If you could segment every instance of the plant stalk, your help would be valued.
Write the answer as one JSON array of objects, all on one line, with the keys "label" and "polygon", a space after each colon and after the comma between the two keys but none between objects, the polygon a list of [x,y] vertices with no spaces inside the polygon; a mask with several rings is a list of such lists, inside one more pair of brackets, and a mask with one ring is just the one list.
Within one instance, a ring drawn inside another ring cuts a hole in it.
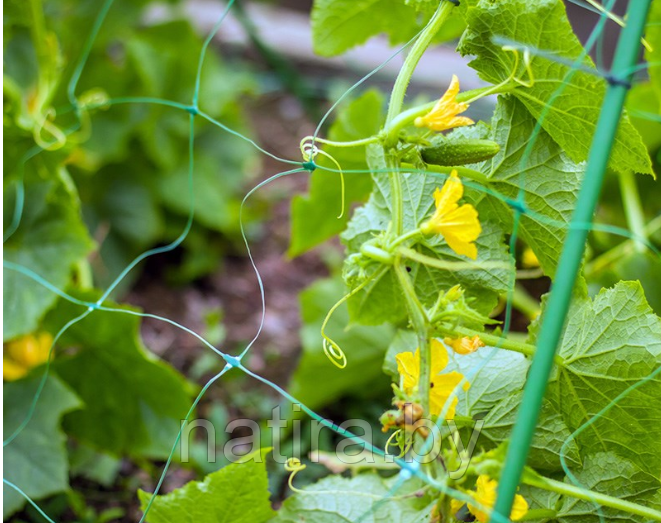
[{"label": "plant stalk", "polygon": [[419,61],[426,50],[429,46],[433,38],[440,29],[449,16],[454,6],[449,0],[442,0],[436,11],[412,47],[399,73],[392,90],[385,124],[387,129],[390,124],[401,112],[406,91],[413,73]]},{"label": "plant stalk", "polygon": [[[638,243],[632,238],[621,243],[597,257],[587,264],[585,268],[585,273],[587,277],[593,276],[616,262],[628,254],[633,250],[634,243]],[[661,228],[661,216],[658,216],[649,222],[645,227],[646,238],[657,233]]]},{"label": "plant stalk", "polygon": [[623,203],[628,226],[637,238],[634,239],[634,247],[637,252],[645,252],[647,248],[644,242],[639,240],[647,240],[647,235],[644,215],[636,182],[634,173],[630,172],[623,172],[619,174],[619,179]]},{"label": "plant stalk", "polygon": [[517,283],[515,286],[512,298],[512,305],[518,310],[526,315],[529,320],[534,320],[540,314],[541,310],[539,302],[531,296],[523,286]]},{"label": "plant stalk", "polygon": [[[534,356],[536,349],[534,345],[520,342],[492,334],[471,329],[464,327],[457,326],[450,328],[441,327],[439,330],[443,335],[453,337],[472,337],[476,335],[487,345],[492,347],[496,347],[523,354],[530,357]],[[562,362],[562,357],[558,359]]]},{"label": "plant stalk", "polygon": [[427,315],[417,297],[411,281],[408,274],[398,259],[393,266],[406,301],[411,323],[416,333],[418,341],[418,348],[420,352],[420,376],[418,386],[421,393],[422,408],[424,413],[429,414],[430,404],[429,398],[430,382],[431,346],[429,334],[429,324]]},{"label": "plant stalk", "polygon": [[[452,171],[457,171],[457,174],[463,178],[467,178],[476,182],[482,185],[487,185],[489,182],[488,176],[479,171],[463,166],[440,166],[429,164],[424,167],[425,172],[429,172],[450,175]],[[413,164],[402,162],[401,167],[405,169],[409,168],[413,170],[418,170]]]},{"label": "plant stalk", "polygon": [[[417,335],[420,352],[420,371],[419,388],[421,392],[423,412],[429,413],[430,401],[429,402],[431,350],[429,335],[429,322],[425,311],[418,299],[408,274],[402,266],[399,256],[394,262],[394,269],[406,301],[411,322],[415,329]],[[442,0],[436,11],[413,45],[399,73],[392,90],[385,124],[386,129],[396,116],[401,112],[407,88],[413,73],[420,59],[430,44],[433,38],[450,15],[454,4],[446,0]],[[391,196],[393,232],[396,236],[403,236],[403,197],[401,180],[399,174],[395,172],[398,166],[394,157],[389,153],[388,148],[393,146],[396,142],[396,136],[394,141],[385,140],[387,166],[390,170],[389,177]]]}]

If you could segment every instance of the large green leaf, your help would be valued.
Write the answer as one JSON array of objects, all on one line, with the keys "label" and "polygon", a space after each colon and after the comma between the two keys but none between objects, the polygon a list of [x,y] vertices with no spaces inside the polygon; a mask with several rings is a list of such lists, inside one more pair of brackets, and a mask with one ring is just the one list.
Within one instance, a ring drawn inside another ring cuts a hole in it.
[{"label": "large green leaf", "polygon": [[486,346],[471,354],[461,355],[451,352],[447,371],[457,371],[464,375],[471,385],[469,389],[458,391],[457,414],[478,418],[482,417],[501,401],[505,397],[523,388],[530,363],[526,357],[518,353]]},{"label": "large green leaf", "polygon": [[[584,50],[567,19],[563,2],[556,0],[506,0],[498,2],[479,0],[476,5],[468,9],[468,28],[461,40],[459,50],[463,55],[476,55],[470,64],[484,80],[496,84],[508,79],[515,66],[515,54],[502,50],[502,43],[495,41],[495,37],[505,38],[523,47],[527,45],[556,55],[562,59],[576,60]],[[533,55],[531,66],[534,83],[533,87],[517,86],[513,93],[551,136],[575,162],[584,161],[587,157],[605,93],[606,81],[595,75],[582,71],[574,71],[570,79],[565,79],[572,69],[560,61]],[[640,136],[626,115],[620,125],[609,165],[613,170],[652,173],[651,162]],[[517,75],[527,80],[528,75],[520,55]],[[589,58],[585,58],[582,65],[592,67]],[[560,96],[554,95],[562,86],[563,90]]]},{"label": "large green leaf", "polygon": [[[560,456],[563,446],[571,434],[561,415],[549,401],[545,399],[542,404],[536,430],[530,449],[528,464],[536,469],[556,472],[561,470]],[[522,393],[518,391],[503,398],[493,407],[485,417],[480,436],[479,444],[485,444],[482,436],[490,440],[496,446],[509,440],[513,428],[516,421]],[[580,466],[580,457],[576,441],[571,441],[564,452],[568,464]]]},{"label": "large green leaf", "polygon": [[[76,348],[55,360],[54,366],[58,374],[85,401],[85,409],[66,415],[64,422],[67,432],[96,447],[117,454],[143,455],[161,458],[167,456],[191,401],[191,389],[182,376],[167,364],[158,360],[143,347],[139,335],[140,319],[136,316],[127,313],[95,311],[84,319],[70,327],[58,342],[59,347]],[[63,301],[46,317],[46,324],[53,333],[67,322],[83,312],[81,307]],[[82,297],[92,302],[99,297],[94,293],[88,293]],[[131,307],[121,307],[124,311],[135,312]]]},{"label": "large green leaf", "polygon": [[[482,313],[489,313],[496,302],[498,295],[506,291],[509,285],[509,275],[506,269],[497,268],[488,271],[479,269],[479,264],[486,261],[500,263],[504,266],[510,261],[500,226],[481,215],[482,232],[477,240],[478,256],[475,269],[465,269],[452,271],[435,269],[412,262],[407,264],[417,294],[424,305],[431,306],[440,291],[446,290],[457,284],[461,284],[469,298],[475,298],[470,306]],[[382,150],[376,146],[369,146],[370,166],[374,171],[375,188],[367,204],[356,211],[342,237],[350,253],[359,253],[362,244],[388,229],[392,214],[389,182],[387,176],[381,170],[386,168]],[[406,315],[406,308],[394,271],[388,270],[348,301],[352,320],[367,324],[379,324],[386,321],[395,322],[402,321]],[[403,226],[405,231],[417,228],[424,219],[431,214],[434,207],[433,192],[444,182],[432,173],[427,174],[415,173],[399,173],[403,190],[404,221]],[[446,261],[465,262],[470,260],[453,252],[439,235],[422,240],[414,247],[417,251],[432,258]],[[474,202],[482,195],[474,191],[466,191],[466,200]],[[477,212],[482,212],[479,204]]]},{"label": "large green leaf", "polygon": [[[382,33],[388,34],[391,45],[407,42],[419,32],[439,5],[438,0],[315,0],[312,12],[312,29],[313,47],[316,53],[325,56],[332,56],[341,54],[354,47],[365,43],[369,38]],[[454,11],[435,36],[434,42],[443,42],[460,37],[465,27],[465,22],[458,9]]]},{"label": "large green leaf", "polygon": [[[574,472],[575,477],[581,487],[601,493],[646,506],[658,505],[658,498],[654,499],[658,492],[661,485],[657,478],[642,470],[634,463],[612,453],[602,452],[587,456],[582,467]],[[606,507],[599,507],[594,503],[569,497],[564,497],[558,509],[557,519],[561,523],[615,523],[639,521],[648,521],[648,519],[634,516],[629,513]],[[558,495],[548,498],[549,507],[553,507],[557,503]],[[572,483],[567,477],[564,482]]]},{"label": "large green leaf", "polygon": [[[528,245],[533,249],[546,273],[553,277],[557,265],[579,190],[585,165],[574,163],[543,129],[538,136],[536,146],[528,157],[524,156],[525,148],[536,125],[522,103],[511,97],[500,97],[492,121],[491,139],[500,144],[501,150],[495,157],[484,164],[481,169],[489,178],[489,186],[508,198],[515,199],[523,189],[525,206],[535,213],[521,216],[520,227],[521,235]],[[508,205],[494,198],[491,202],[497,215],[508,230],[512,228],[512,210]]]},{"label": "large green leaf", "polygon": [[[350,207],[352,203],[366,200],[371,190],[372,184],[365,159],[365,147],[341,147],[325,146],[324,151],[334,157],[344,170],[364,170],[365,173],[345,173],[345,208],[343,218],[337,218],[341,209],[341,186],[338,174],[318,169],[310,176],[308,196],[297,195],[292,199],[291,216],[291,238],[288,252],[289,256],[297,256],[340,232],[345,228],[351,213]],[[328,139],[335,141],[352,141],[370,137],[379,131],[382,113],[383,98],[377,90],[370,90],[346,106],[341,112],[329,130]],[[335,165],[321,154],[315,160],[322,166],[336,169]]]},{"label": "large green leaf", "polygon": [[391,489],[397,478],[385,479],[376,474],[370,473],[359,475],[349,479],[338,476],[331,476],[305,488],[303,493],[295,494],[286,500],[274,521],[278,523],[291,522],[323,523],[354,522],[374,523],[385,521],[395,521],[399,523],[413,523],[427,520],[435,502],[420,490],[420,495],[414,494],[423,486],[418,480],[410,480],[398,489],[394,498]]},{"label": "large green leaf", "polygon": [[[82,259],[93,245],[81,220],[77,198],[65,184],[68,175],[62,170],[58,175],[43,181],[27,181],[25,188],[25,203],[20,226],[4,245],[4,259],[32,270],[56,287],[63,288],[70,283],[73,266]],[[4,318],[3,339],[7,340],[34,331],[44,313],[55,303],[56,294],[26,276],[11,270],[4,270]],[[6,191],[6,223],[10,223],[14,195],[13,191]]]},{"label": "large green leaf", "polygon": [[402,0],[315,0],[312,12],[312,30],[314,51],[320,55],[329,56],[340,54],[357,45],[362,44],[374,35],[385,32],[395,35],[404,31],[409,32],[411,28],[416,26],[416,11],[406,6]]},{"label": "large green leaf", "polygon": [[[469,390],[458,390],[457,415],[483,420],[478,446],[493,447],[509,439],[521,400],[521,391],[524,386],[529,366],[529,360],[520,354],[487,346],[473,353],[466,355],[452,354],[446,371],[456,370],[466,376],[470,384]],[[537,429],[532,444],[529,457],[529,464],[537,468],[556,471],[560,469],[559,455],[562,445],[570,435],[570,431],[559,414],[547,400],[542,407]],[[580,463],[577,446],[573,443],[568,448],[567,455],[569,463]]]},{"label": "large green leaf", "polygon": [[[604,290],[592,301],[586,298],[577,302],[570,312],[559,353],[564,360],[550,385],[549,398],[560,413],[570,430],[574,431],[593,418],[629,387],[648,377],[661,363],[661,320],[652,311],[646,301],[639,282],[620,282],[612,289]],[[637,387],[598,418],[576,438],[582,453],[610,451],[634,462],[643,470],[656,475],[661,467],[661,378],[657,377]]]},{"label": "large green leaf", "polygon": [[329,404],[343,395],[350,393],[363,396],[376,390],[388,391],[389,381],[383,375],[380,367],[387,347],[393,336],[393,329],[388,326],[366,327],[355,325],[347,329],[349,317],[346,305],[342,306],[335,310],[326,328],[326,332],[344,351],[347,357],[347,366],[343,369],[339,369],[329,361],[323,350],[320,327],[329,310],[347,291],[342,281],[338,279],[320,280],[302,292],[300,297],[303,325],[301,332],[303,354],[298,366],[292,377],[288,389],[293,396],[312,409]]},{"label": "large green leaf", "polygon": [[[661,493],[658,480],[640,469],[636,464],[612,453],[602,452],[587,456],[580,467],[573,467],[573,479],[566,477],[563,482],[658,510],[661,506]],[[557,523],[621,523],[625,522],[648,523],[649,518],[634,515],[625,511],[621,511],[569,496],[562,496],[555,492],[522,484],[519,492],[528,502],[530,509],[550,509],[556,513],[556,517],[550,521]]]},{"label": "large green leaf", "polygon": [[[203,481],[192,481],[168,494],[156,497],[146,519],[147,523],[262,523],[271,519],[274,514],[269,501],[268,482],[263,451],[257,451],[240,462],[231,464],[206,476]],[[152,495],[141,490],[138,493],[143,511]]]},{"label": "large green leaf", "polygon": [[[81,406],[78,399],[57,377],[49,376],[29,423],[4,450],[4,478],[15,484],[34,500],[69,489],[68,474],[69,466],[65,443],[66,438],[60,428],[61,417],[66,413]],[[3,390],[3,402],[4,438],[8,438],[23,422],[29,411],[40,380],[39,377],[6,384]],[[5,518],[19,509],[25,504],[25,499],[13,489],[4,485],[3,490],[3,517]]]}]

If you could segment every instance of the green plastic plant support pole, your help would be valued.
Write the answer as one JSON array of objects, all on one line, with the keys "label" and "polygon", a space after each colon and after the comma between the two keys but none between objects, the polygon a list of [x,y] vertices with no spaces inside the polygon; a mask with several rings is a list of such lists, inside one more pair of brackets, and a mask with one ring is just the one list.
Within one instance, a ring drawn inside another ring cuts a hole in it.
[{"label": "green plastic plant support pole", "polygon": [[591,223],[598,200],[628,89],[630,77],[639,54],[639,47],[649,8],[652,0],[629,0],[626,26],[621,34],[616,51],[608,87],[590,151],[585,176],[562,253],[538,340],[538,345],[526,383],[522,401],[508,447],[506,459],[500,480],[494,512],[502,516],[509,517],[514,499],[536,427],[542,402],[553,365],[555,355],[567,314],[589,231],[587,225]]}]

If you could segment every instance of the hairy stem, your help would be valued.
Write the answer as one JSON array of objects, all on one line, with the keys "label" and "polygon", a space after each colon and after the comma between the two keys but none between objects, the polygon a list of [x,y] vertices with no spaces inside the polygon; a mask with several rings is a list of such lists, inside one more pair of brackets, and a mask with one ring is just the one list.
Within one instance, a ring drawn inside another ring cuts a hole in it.
[{"label": "hairy stem", "polygon": [[[471,337],[477,335],[486,345],[496,347],[523,354],[532,357],[535,353],[535,346],[530,344],[520,342],[497,335],[458,326],[454,327],[447,327],[443,326],[438,329],[441,334],[451,337],[462,337],[466,336]],[[557,362],[560,364],[564,363],[563,359],[557,355]]]},{"label": "hairy stem", "polygon": [[472,261],[448,261],[425,255],[411,248],[405,247],[399,247],[396,252],[403,257],[433,268],[450,271],[467,270],[509,269],[511,267],[507,264],[502,262],[487,262],[479,263]]},{"label": "hairy stem", "polygon": [[512,305],[518,310],[526,315],[528,319],[533,320],[540,314],[541,310],[539,302],[531,296],[523,286],[517,283],[515,286],[512,298]]},{"label": "hairy stem", "polygon": [[[429,335],[429,322],[425,311],[418,299],[408,274],[401,264],[401,260],[397,258],[394,264],[394,269],[406,301],[410,319],[417,335],[420,352],[420,373],[419,388],[422,398],[422,406],[425,413],[429,413],[430,404],[429,399],[431,351]],[[392,90],[385,124],[386,128],[401,111],[408,84],[419,61],[435,35],[449,16],[454,5],[446,0],[442,0],[434,14],[415,42],[399,73]],[[387,166],[390,170],[389,177],[391,196],[393,233],[397,236],[403,235],[403,200],[401,179],[396,171],[399,166],[396,159],[387,149],[396,143],[396,136],[393,142],[386,140],[386,158]]]},{"label": "hairy stem", "polygon": [[450,1],[443,0],[430,20],[414,44],[403,65],[396,80],[391,94],[386,121],[386,128],[401,111],[406,91],[413,73],[420,59],[430,44],[433,38],[440,29],[449,16],[454,6]]},{"label": "hairy stem", "polygon": [[398,259],[394,265],[394,269],[404,295],[409,313],[410,320],[417,336],[420,353],[420,377],[418,386],[421,393],[422,405],[423,411],[428,415],[430,404],[429,399],[430,379],[431,347],[429,335],[429,322],[425,311],[418,299],[409,276],[401,264]]},{"label": "hairy stem", "polygon": [[343,147],[347,148],[365,146],[379,141],[379,135],[374,135],[365,138],[351,141],[335,141],[318,137],[314,138],[314,141],[317,142],[335,147]]},{"label": "hairy stem", "polygon": [[[452,171],[457,171],[457,174],[463,178],[467,178],[476,182],[482,185],[487,185],[489,182],[488,176],[479,171],[463,166],[440,166],[429,164],[424,167],[425,172],[430,172],[450,175]],[[413,170],[417,169],[413,164],[407,163],[402,163],[401,167],[405,169],[409,168]]]}]

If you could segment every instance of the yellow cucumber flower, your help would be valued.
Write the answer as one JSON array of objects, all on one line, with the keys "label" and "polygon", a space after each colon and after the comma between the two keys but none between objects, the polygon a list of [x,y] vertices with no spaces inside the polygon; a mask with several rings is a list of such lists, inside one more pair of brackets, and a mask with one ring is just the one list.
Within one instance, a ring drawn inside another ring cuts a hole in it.
[{"label": "yellow cucumber flower", "polygon": [[523,252],[521,262],[522,260],[522,265],[526,268],[535,268],[540,266],[539,260],[534,252],[530,247],[526,247]]},{"label": "yellow cucumber flower", "polygon": [[[495,504],[498,482],[485,475],[481,475],[477,478],[476,491],[472,492],[473,497],[481,506],[492,509]],[[527,502],[521,495],[517,494],[514,499],[512,510],[510,516],[511,520],[516,521],[522,518],[527,512],[529,507]],[[489,515],[480,508],[468,504],[468,509],[480,523],[488,523],[490,519]]]},{"label": "yellow cucumber flower", "polygon": [[[437,340],[431,340],[431,363],[430,372],[431,376],[430,405],[430,414],[438,416],[446,402],[456,387],[463,378],[462,374],[454,371],[443,374],[439,374],[447,365],[449,359],[445,347]],[[398,370],[402,379],[402,387],[404,392],[408,394],[414,393],[419,384],[420,376],[420,354],[418,348],[415,353],[407,352],[401,353],[396,356]],[[458,400],[455,396],[446,414],[446,419],[453,419],[455,414],[455,408]],[[463,387],[465,391],[470,385],[467,381]]]},{"label": "yellow cucumber flower", "polygon": [[416,118],[414,122],[417,127],[425,127],[438,132],[462,126],[472,125],[475,122],[469,118],[457,115],[467,110],[470,104],[465,103],[457,103],[456,97],[460,89],[459,81],[456,75],[453,75],[451,83],[447,90],[429,113],[425,116]]},{"label": "yellow cucumber flower", "polygon": [[453,516],[456,516],[460,509],[464,506],[464,502],[457,499],[452,498],[450,504],[450,511]]},{"label": "yellow cucumber flower", "polygon": [[460,338],[452,338],[446,337],[444,340],[445,344],[452,348],[455,353],[462,355],[469,354],[476,351],[480,348],[486,346],[479,337],[477,334],[471,338],[467,336]]},{"label": "yellow cucumber flower", "polygon": [[6,381],[14,381],[23,377],[33,368],[47,361],[53,338],[49,333],[41,333],[37,335],[27,335],[16,339],[4,344],[3,351],[3,379]]},{"label": "yellow cucumber flower", "polygon": [[437,233],[442,235],[451,249],[458,254],[466,256],[474,260],[477,258],[477,247],[473,242],[477,239],[482,230],[478,218],[478,214],[475,208],[470,204],[464,204],[460,206],[457,202],[463,197],[463,187],[456,170],[453,170],[441,189],[436,189],[434,195],[436,210],[430,219],[422,224],[420,229],[423,234]]}]

